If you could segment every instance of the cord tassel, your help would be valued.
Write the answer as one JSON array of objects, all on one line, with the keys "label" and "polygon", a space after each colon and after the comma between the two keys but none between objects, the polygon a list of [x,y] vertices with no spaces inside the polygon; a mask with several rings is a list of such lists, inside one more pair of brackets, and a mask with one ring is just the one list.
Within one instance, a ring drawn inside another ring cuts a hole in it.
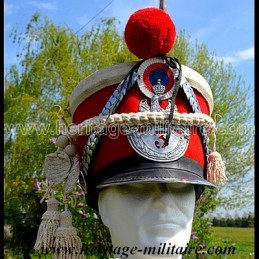
[{"label": "cord tassel", "polygon": [[82,249],[82,245],[81,240],[77,235],[77,231],[76,230],[72,225],[72,215],[70,211],[66,210],[61,213],[61,223],[55,234],[54,251],[53,255],[53,259],[83,259],[84,257]]},{"label": "cord tassel", "polygon": [[214,137],[214,141],[213,150],[209,155],[208,160],[207,179],[207,180],[213,184],[224,183],[228,181],[227,177],[226,176],[226,168],[225,163],[222,159],[221,155],[216,150],[216,136],[215,132],[213,133]]},{"label": "cord tassel", "polygon": [[37,237],[34,247],[34,249],[39,251],[41,253],[47,253],[53,248],[54,242],[54,235],[60,223],[60,211],[59,213],[58,208],[59,202],[54,198],[50,198],[47,202],[47,211],[43,214],[41,223],[38,230]]},{"label": "cord tassel", "polygon": [[226,169],[224,161],[223,162],[221,155],[216,151],[214,151],[210,153],[209,156],[208,160],[209,160],[207,173],[208,181],[212,183],[213,184],[224,183],[228,180],[225,173]]}]

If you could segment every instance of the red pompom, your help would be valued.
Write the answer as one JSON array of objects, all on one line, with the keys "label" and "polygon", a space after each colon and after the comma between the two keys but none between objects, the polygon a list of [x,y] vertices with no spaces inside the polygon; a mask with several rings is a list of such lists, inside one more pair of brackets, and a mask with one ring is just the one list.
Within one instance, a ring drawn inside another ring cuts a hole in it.
[{"label": "red pompom", "polygon": [[130,51],[139,58],[145,59],[158,56],[167,54],[172,48],[174,44],[176,36],[176,31],[175,26],[169,15],[161,9],[155,8],[145,8],[137,11],[131,15],[126,25],[124,34],[126,43]]}]

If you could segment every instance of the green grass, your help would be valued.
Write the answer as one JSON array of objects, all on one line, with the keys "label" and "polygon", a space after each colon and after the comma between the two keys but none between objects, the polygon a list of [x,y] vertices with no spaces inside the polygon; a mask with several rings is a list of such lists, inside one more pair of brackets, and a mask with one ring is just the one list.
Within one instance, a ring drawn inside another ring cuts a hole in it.
[{"label": "green grass", "polygon": [[[227,227],[212,227],[213,239],[213,245],[223,248],[228,247],[235,246],[235,255],[216,256],[216,255],[212,256],[208,256],[208,259],[213,258],[239,259],[254,259],[254,256],[250,254],[254,253],[254,228],[247,228]],[[50,256],[42,256],[40,257],[35,255],[31,257],[34,259],[50,259]],[[15,258],[13,257],[4,256],[7,259]],[[98,258],[93,256],[91,259],[95,259]],[[86,259],[90,259],[88,256],[88,258]],[[203,257],[198,257],[201,258]]]},{"label": "green grass", "polygon": [[232,245],[236,247],[235,254],[233,255],[229,255],[225,258],[231,259],[246,258],[251,259],[249,258],[255,258],[249,254],[254,253],[254,228],[249,228],[227,227],[212,227],[212,231],[214,238],[212,239],[216,242],[214,243],[220,242],[224,244],[226,244],[226,246],[230,246]]}]

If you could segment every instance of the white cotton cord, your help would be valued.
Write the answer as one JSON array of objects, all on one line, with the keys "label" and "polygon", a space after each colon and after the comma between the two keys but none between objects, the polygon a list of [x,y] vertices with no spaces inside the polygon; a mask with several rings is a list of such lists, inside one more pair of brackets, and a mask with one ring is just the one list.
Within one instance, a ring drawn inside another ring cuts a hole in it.
[{"label": "white cotton cord", "polygon": [[[77,125],[70,126],[69,131],[69,135],[73,138],[87,134],[91,132],[100,130],[105,125],[107,128],[121,126],[133,126],[147,124],[158,124],[169,125],[169,114],[162,112],[138,112],[136,113],[129,113],[113,114],[109,116],[98,116],[88,119]],[[191,126],[203,126],[210,132],[215,130],[215,124],[212,118],[206,114],[200,113],[183,113],[175,112],[173,119],[172,124],[176,125]]]}]

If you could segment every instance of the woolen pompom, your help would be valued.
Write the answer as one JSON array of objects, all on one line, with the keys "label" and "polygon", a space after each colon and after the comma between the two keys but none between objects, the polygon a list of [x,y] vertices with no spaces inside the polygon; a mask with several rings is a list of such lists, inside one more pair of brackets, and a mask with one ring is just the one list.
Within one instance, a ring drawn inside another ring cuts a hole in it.
[{"label": "woolen pompom", "polygon": [[155,8],[145,8],[137,11],[131,15],[126,25],[124,34],[126,43],[130,51],[139,58],[145,59],[162,55],[166,55],[172,48],[174,44],[176,36],[176,31],[175,26],[171,18],[166,12],[161,9]]}]

